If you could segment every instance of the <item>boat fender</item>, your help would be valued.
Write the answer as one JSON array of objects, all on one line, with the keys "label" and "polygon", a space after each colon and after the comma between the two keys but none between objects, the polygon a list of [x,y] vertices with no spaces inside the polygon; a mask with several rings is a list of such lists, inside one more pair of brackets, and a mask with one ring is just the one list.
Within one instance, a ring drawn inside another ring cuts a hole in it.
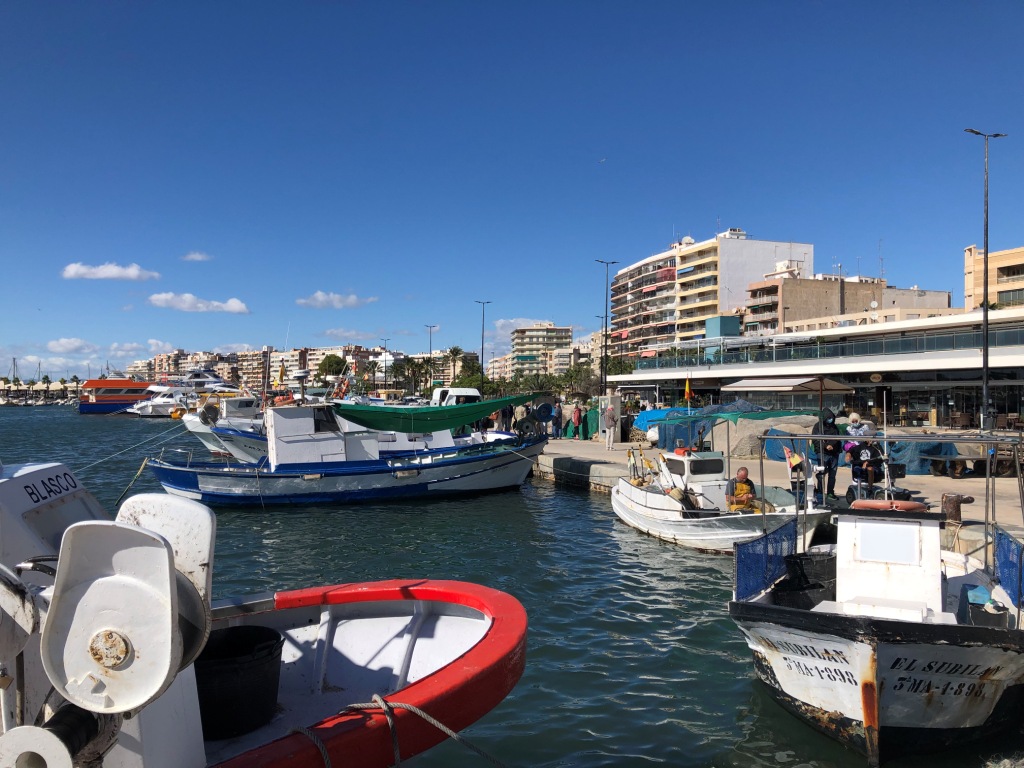
[{"label": "boat fender", "polygon": [[928,505],[921,502],[910,501],[861,499],[853,501],[850,506],[851,509],[917,512],[927,511]]},{"label": "boat fender", "polygon": [[675,454],[680,455],[686,455],[690,452],[690,448],[681,447],[683,448],[676,448],[674,451]]}]

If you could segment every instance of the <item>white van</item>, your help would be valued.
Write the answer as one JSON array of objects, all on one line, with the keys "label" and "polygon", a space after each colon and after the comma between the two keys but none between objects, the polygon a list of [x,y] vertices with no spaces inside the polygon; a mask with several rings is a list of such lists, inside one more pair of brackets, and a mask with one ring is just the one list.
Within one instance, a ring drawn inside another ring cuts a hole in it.
[{"label": "white van", "polygon": [[432,395],[430,403],[431,406],[446,406],[479,402],[483,399],[478,389],[474,388],[462,388],[449,387],[434,389]]}]

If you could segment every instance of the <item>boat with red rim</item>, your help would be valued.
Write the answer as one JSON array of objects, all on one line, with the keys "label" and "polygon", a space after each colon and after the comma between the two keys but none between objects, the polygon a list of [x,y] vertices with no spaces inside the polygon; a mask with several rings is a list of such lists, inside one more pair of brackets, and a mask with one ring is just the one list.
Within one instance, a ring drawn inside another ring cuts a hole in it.
[{"label": "boat with red rim", "polygon": [[528,615],[514,596],[482,585],[450,580],[406,579],[333,585],[211,601],[216,517],[205,504],[165,494],[137,494],[124,502],[113,520],[64,464],[0,465],[0,625],[0,665],[14,676],[0,691],[0,707],[5,713],[0,736],[0,765],[101,766],[108,768],[281,768],[319,765],[390,766],[428,750],[493,710],[512,690],[524,671]]}]

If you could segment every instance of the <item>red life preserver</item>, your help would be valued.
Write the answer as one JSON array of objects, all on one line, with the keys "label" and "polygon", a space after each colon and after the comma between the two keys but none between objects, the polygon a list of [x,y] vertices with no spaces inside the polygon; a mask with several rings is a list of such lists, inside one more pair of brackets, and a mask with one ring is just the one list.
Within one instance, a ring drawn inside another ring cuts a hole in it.
[{"label": "red life preserver", "polygon": [[898,511],[911,512],[922,512],[927,511],[928,506],[922,502],[895,500],[882,500],[862,499],[853,501],[850,506],[851,509]]}]

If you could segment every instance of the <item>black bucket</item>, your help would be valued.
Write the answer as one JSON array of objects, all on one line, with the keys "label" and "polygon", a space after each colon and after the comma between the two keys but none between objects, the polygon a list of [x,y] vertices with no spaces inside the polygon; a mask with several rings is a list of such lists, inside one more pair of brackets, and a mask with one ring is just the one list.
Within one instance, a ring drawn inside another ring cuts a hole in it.
[{"label": "black bucket", "polygon": [[836,581],[836,555],[829,553],[801,553],[783,557],[789,578],[794,582],[802,586],[817,582],[824,583]]},{"label": "black bucket", "polygon": [[284,636],[277,630],[262,626],[237,626],[216,630],[211,633],[205,648],[194,663],[203,733],[206,740],[226,739],[253,731],[271,720],[276,710]]}]

